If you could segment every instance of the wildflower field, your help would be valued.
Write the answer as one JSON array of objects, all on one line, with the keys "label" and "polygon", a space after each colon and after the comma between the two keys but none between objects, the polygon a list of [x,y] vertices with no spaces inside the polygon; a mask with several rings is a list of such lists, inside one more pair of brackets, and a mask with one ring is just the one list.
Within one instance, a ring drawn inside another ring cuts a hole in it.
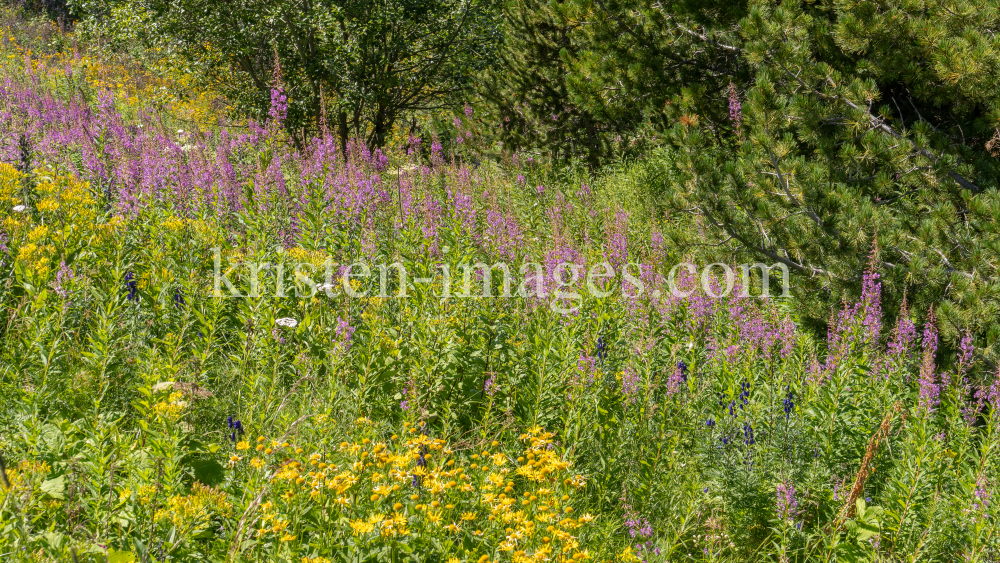
[{"label": "wildflower field", "polygon": [[[861,293],[831,312],[829,334],[818,336],[800,324],[794,298],[761,298],[761,281],[728,283],[719,266],[705,280],[673,265],[686,258],[672,243],[671,230],[698,227],[656,209],[643,194],[642,176],[626,165],[594,174],[555,166],[542,154],[503,152],[487,142],[490,125],[469,106],[449,117],[448,142],[399,134],[399,142],[380,150],[320,133],[298,147],[282,127],[289,101],[275,88],[267,120],[235,122],[213,117],[208,93],[170,104],[161,99],[160,81],[65,48],[59,56],[35,54],[6,29],[0,60],[0,561],[203,561],[512,563],[590,561],[996,561],[1000,558],[995,487],[1000,474],[1000,381],[977,362],[971,335],[953,352],[941,347],[932,311],[919,326],[905,304],[895,323],[884,320],[876,240]],[[490,277],[468,265],[500,263],[529,272],[504,289],[498,268]],[[355,263],[370,265],[371,275],[350,277]],[[607,275],[591,276],[598,262],[613,266]]]}]

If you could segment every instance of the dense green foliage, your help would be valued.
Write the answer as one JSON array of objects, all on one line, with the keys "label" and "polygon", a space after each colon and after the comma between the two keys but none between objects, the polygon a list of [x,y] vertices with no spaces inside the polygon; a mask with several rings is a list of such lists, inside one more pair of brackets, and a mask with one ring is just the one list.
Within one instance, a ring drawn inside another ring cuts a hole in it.
[{"label": "dense green foliage", "polygon": [[[999,559],[1000,373],[996,368],[996,125],[996,9],[961,2],[757,3],[511,0],[502,9],[488,1],[246,2],[136,0],[111,4],[73,3],[79,34],[13,9],[0,12],[0,562],[276,561],[283,563],[561,563],[962,561],[988,563]],[[790,298],[764,298],[760,276],[727,280],[724,265],[761,259],[790,268]]]},{"label": "dense green foliage", "polygon": [[[996,196],[998,125],[1000,117],[997,83],[1000,42],[994,32],[1000,16],[996,2],[750,2],[746,3],[567,0],[541,10],[566,32],[560,79],[573,106],[602,122],[618,123],[637,114],[669,139],[661,154],[660,195],[665,208],[696,215],[705,231],[677,230],[676,243],[696,246],[708,242],[784,263],[798,272],[805,316],[820,321],[846,291],[856,291],[872,240],[878,240],[886,287],[896,304],[907,294],[911,302],[937,305],[945,334],[953,344],[961,328],[973,328],[981,345],[993,350],[999,336],[997,266],[1000,201]],[[527,93],[549,82],[544,78],[522,90]],[[577,138],[588,139],[586,127],[577,127]],[[530,64],[533,59],[521,55],[514,64]],[[529,54],[534,47],[506,46]],[[558,147],[559,139],[539,139]],[[543,68],[553,68],[547,60],[537,61]]]}]

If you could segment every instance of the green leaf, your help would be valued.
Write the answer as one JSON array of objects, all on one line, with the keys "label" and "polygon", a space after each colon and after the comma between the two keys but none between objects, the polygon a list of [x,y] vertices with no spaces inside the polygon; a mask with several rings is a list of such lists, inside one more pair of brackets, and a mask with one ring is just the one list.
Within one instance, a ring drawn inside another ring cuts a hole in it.
[{"label": "green leaf", "polygon": [[65,490],[65,476],[61,475],[58,477],[44,481],[40,486],[40,490],[51,498],[62,500],[65,498],[63,494]]},{"label": "green leaf", "polygon": [[107,560],[108,563],[134,563],[136,560],[135,554],[131,552],[119,551],[112,549],[108,551]]}]

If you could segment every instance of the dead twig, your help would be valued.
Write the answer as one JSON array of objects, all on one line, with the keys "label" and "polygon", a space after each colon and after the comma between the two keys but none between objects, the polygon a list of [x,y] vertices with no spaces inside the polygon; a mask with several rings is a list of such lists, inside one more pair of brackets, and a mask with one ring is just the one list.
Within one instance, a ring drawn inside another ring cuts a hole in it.
[{"label": "dead twig", "polygon": [[877,452],[880,442],[885,439],[891,429],[893,416],[900,411],[902,407],[901,403],[896,403],[892,409],[886,414],[879,427],[871,437],[849,495],[834,525],[834,529],[839,530],[845,521],[855,516],[856,501],[861,495],[870,473],[873,458]]}]

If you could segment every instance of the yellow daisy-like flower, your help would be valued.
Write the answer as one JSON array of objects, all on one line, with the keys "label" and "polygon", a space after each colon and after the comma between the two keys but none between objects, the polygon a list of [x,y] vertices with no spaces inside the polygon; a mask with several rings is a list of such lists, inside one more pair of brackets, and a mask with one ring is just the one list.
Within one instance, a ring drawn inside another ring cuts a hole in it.
[{"label": "yellow daisy-like flower", "polygon": [[618,556],[618,560],[623,561],[628,563],[641,561],[632,550],[630,547],[626,547]]},{"label": "yellow daisy-like flower", "polygon": [[352,528],[353,535],[357,536],[364,535],[371,533],[374,529],[374,524],[360,520],[354,520],[349,523],[351,530]]}]

